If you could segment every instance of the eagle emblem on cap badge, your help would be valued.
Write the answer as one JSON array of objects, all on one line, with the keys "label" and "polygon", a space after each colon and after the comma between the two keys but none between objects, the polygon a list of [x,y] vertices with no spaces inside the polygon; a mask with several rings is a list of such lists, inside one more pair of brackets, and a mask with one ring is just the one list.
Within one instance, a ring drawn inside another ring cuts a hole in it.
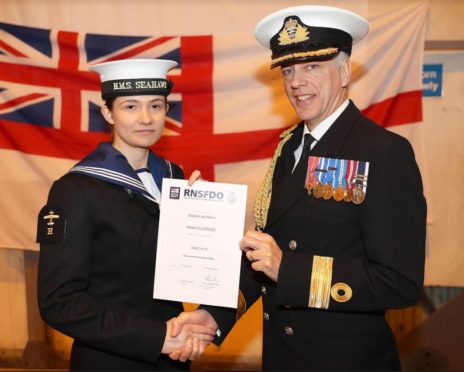
[{"label": "eagle emblem on cap badge", "polygon": [[279,45],[287,45],[295,43],[303,42],[304,41],[309,40],[309,31],[307,27],[299,23],[299,20],[289,17],[284,23],[284,27],[279,34]]}]

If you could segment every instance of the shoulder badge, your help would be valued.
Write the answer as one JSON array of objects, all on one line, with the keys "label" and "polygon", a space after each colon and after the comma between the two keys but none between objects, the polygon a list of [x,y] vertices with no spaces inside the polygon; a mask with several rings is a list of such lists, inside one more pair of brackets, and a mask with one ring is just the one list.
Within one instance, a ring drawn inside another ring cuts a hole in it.
[{"label": "shoulder badge", "polygon": [[65,234],[66,218],[65,214],[62,208],[55,204],[48,204],[40,210],[38,217],[37,238],[37,243],[59,243],[63,242]]}]

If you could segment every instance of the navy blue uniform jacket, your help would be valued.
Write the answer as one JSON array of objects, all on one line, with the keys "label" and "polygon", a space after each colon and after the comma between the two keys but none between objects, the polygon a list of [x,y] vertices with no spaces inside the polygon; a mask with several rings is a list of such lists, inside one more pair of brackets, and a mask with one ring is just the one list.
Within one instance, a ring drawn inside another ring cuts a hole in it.
[{"label": "navy blue uniform jacket", "polygon": [[[423,284],[426,217],[426,206],[421,179],[412,148],[406,139],[383,128],[368,119],[351,102],[312,150],[310,155],[364,161],[370,163],[366,197],[363,203],[358,205],[342,201],[319,199],[309,195],[304,187],[306,173],[296,174],[284,182],[284,173],[292,166],[294,150],[300,145],[303,132],[303,123],[296,128],[293,136],[285,145],[277,161],[273,179],[273,191],[265,232],[272,235],[283,252],[277,284],[261,273],[253,272],[248,261],[243,259],[240,288],[248,307],[261,295],[263,300],[263,370],[391,370],[400,368],[394,337],[385,319],[385,310],[406,307],[418,302]],[[340,302],[331,297],[327,309],[309,307],[310,287],[315,257],[332,257],[333,261],[331,284],[344,283],[352,289],[352,296],[347,302]],[[221,342],[236,320],[234,316],[210,309],[222,332]]]},{"label": "navy blue uniform jacket", "polygon": [[[91,177],[75,173],[68,173],[54,183],[49,194],[48,205],[55,205],[66,220],[64,235],[57,243],[42,243],[40,247],[38,298],[41,315],[48,324],[75,339],[71,353],[71,370],[160,370],[188,368],[188,364],[173,362],[165,355],[160,354],[166,334],[165,322],[183,311],[182,303],[153,300],[153,286],[159,216],[159,207],[136,192],[131,192],[120,186]],[[184,178],[179,166],[174,166],[174,178]]]}]

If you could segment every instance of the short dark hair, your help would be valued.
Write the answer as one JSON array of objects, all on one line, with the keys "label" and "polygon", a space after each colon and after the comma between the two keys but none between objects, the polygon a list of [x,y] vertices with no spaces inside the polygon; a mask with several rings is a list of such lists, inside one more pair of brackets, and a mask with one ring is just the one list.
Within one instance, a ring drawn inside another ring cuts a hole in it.
[{"label": "short dark hair", "polygon": [[[110,97],[106,99],[105,98],[104,102],[106,106],[109,110],[112,110],[113,108],[114,101],[115,101],[117,97]],[[165,95],[165,103],[169,103],[167,101],[167,97]]]},{"label": "short dark hair", "polygon": [[115,100],[118,97],[112,97],[108,98],[104,100],[105,104],[109,110],[112,110],[113,106],[113,104]]}]

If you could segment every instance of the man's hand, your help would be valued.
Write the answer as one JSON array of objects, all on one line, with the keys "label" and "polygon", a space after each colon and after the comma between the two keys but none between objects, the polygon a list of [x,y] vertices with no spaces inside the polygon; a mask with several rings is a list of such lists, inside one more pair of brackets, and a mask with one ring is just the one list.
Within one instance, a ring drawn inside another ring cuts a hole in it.
[{"label": "man's hand", "polygon": [[204,353],[205,349],[213,339],[218,327],[216,321],[206,310],[201,309],[193,311],[180,313],[178,317],[171,319],[172,323],[168,327],[169,336],[172,338],[182,337],[182,334],[190,329],[192,333],[192,343],[187,342],[184,346],[170,352],[169,353],[170,359],[184,361],[188,359],[193,360],[199,357]]},{"label": "man's hand", "polygon": [[261,271],[274,281],[277,282],[279,269],[281,264],[282,256],[282,252],[272,236],[268,234],[253,230],[248,230],[240,242],[240,249],[245,253],[247,258],[252,262],[251,266],[256,271]]},{"label": "man's hand", "polygon": [[165,341],[161,353],[165,354],[169,354],[172,359],[184,362],[188,359],[193,360],[202,355],[206,347],[214,338],[215,331],[208,327],[192,324],[184,324],[177,332],[176,336],[172,336],[173,325],[176,319],[175,317],[166,322],[167,326]]}]

